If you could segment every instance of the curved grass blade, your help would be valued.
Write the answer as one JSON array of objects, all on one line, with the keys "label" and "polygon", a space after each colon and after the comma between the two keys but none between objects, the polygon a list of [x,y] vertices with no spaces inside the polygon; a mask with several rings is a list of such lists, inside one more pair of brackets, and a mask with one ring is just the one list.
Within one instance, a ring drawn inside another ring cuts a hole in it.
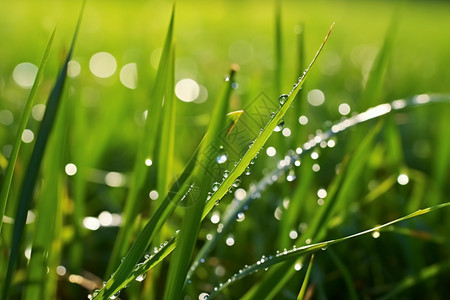
[{"label": "curved grass blade", "polygon": [[0,234],[2,227],[4,214],[12,182],[13,175],[18,155],[22,142],[21,137],[29,118],[33,105],[37,89],[39,87],[43,74],[44,69],[46,65],[55,34],[56,28],[52,33],[50,38],[38,69],[38,72],[32,87],[23,113],[20,121],[19,126],[16,137],[10,156],[7,168],[5,174],[4,179],[1,190],[0,199]]},{"label": "curved grass blade", "polygon": [[306,293],[306,291],[308,284],[312,268],[314,258],[314,254],[312,254],[310,260],[307,271],[300,290],[298,295],[297,300],[303,300]]},{"label": "curved grass blade", "polygon": [[250,275],[261,270],[263,270],[277,264],[297,258],[320,250],[324,250],[328,247],[351,239],[377,231],[379,231],[384,228],[400,222],[426,214],[430,212],[450,206],[450,202],[446,202],[439,205],[434,206],[422,209],[415,212],[381,225],[376,226],[370,229],[356,233],[351,235],[336,239],[309,245],[298,248],[294,247],[293,249],[284,251],[264,258],[250,266],[241,270],[217,288],[210,294],[209,299],[213,299],[219,292],[233,283]]},{"label": "curved grass blade", "polygon": [[50,94],[47,103],[46,109],[36,141],[22,186],[22,190],[19,199],[13,231],[11,247],[11,254],[9,259],[7,272],[4,285],[3,294],[3,299],[7,299],[11,283],[12,277],[19,255],[19,251],[23,236],[25,225],[27,212],[31,203],[35,186],[48,139],[53,128],[61,99],[65,81],[67,77],[68,64],[71,58],[80,26],[85,4],[84,0],[82,6],[70,48],[56,81],[55,85]]},{"label": "curved grass blade", "polygon": [[151,92],[148,113],[145,126],[144,136],[140,143],[130,182],[130,188],[127,197],[127,199],[123,214],[123,223],[118,233],[107,269],[106,273],[107,277],[119,265],[120,259],[125,253],[128,248],[131,241],[131,235],[134,229],[133,225],[138,211],[139,196],[145,184],[148,171],[148,166],[144,162],[153,155],[155,146],[162,104],[165,91],[168,80],[168,66],[170,65],[171,53],[173,45],[173,38],[175,11],[175,5],[172,10],[171,17],[162,52],[154,85]]}]

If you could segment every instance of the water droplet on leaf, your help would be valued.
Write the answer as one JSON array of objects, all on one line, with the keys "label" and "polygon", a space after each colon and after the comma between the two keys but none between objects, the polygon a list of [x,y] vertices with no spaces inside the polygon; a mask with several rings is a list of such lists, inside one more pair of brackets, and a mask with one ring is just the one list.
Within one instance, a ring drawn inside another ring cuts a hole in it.
[{"label": "water droplet on leaf", "polygon": [[219,154],[216,159],[216,161],[218,164],[222,164],[226,162],[228,157],[228,155],[222,147],[219,152]]},{"label": "water droplet on leaf", "polygon": [[288,95],[286,94],[282,94],[279,98],[278,100],[280,105],[282,106],[287,101],[288,97]]},{"label": "water droplet on leaf", "polygon": [[251,174],[251,170],[249,166],[247,166],[245,170],[245,175],[250,175]]},{"label": "water droplet on leaf", "polygon": [[141,282],[146,278],[146,274],[144,273],[139,275],[138,275],[135,280],[139,282]]},{"label": "water droplet on leaf", "polygon": [[220,186],[220,183],[218,182],[214,182],[212,186],[212,189],[215,193],[217,191]]},{"label": "water droplet on leaf", "polygon": [[277,126],[275,127],[274,132],[279,132],[284,128],[285,124],[284,120],[282,118],[281,120]]}]

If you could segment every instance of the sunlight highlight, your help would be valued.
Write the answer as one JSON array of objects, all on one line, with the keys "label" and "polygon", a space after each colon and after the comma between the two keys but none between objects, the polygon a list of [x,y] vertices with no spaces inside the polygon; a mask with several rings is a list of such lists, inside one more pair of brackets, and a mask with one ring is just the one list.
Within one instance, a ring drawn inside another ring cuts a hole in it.
[{"label": "sunlight highlight", "polygon": [[100,52],[95,54],[91,57],[89,64],[90,71],[91,71],[94,76],[101,78],[106,78],[111,77],[115,73],[117,68],[117,64],[116,60],[112,54],[105,52]]}]

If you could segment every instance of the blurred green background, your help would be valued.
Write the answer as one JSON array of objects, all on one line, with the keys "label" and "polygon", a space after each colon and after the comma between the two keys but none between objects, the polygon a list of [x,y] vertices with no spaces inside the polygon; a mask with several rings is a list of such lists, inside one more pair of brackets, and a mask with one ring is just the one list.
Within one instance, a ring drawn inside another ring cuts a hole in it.
[{"label": "blurred green background", "polygon": [[[445,93],[450,91],[450,2],[443,1],[281,1],[282,45],[281,78],[276,78],[275,1],[176,1],[175,34],[176,56],[176,82],[188,78],[194,80],[183,89],[198,95],[193,102],[177,101],[177,109],[174,176],[178,175],[204,134],[213,105],[231,64],[236,63],[240,66],[231,105],[232,110],[243,109],[263,92],[276,101],[280,94],[289,92],[300,74],[298,35],[304,33],[304,56],[306,63],[311,60],[332,22],[336,24],[330,39],[305,85],[303,102],[311,90],[320,89],[326,98],[323,105],[305,108],[300,114],[307,115],[309,122],[300,134],[284,138],[279,135],[272,137],[267,146],[276,146],[277,154],[273,157],[262,154],[252,176],[243,178],[241,187],[245,189],[275,167],[277,162],[289,150],[303,144],[316,129],[326,129],[330,121],[338,121],[342,116],[338,109],[341,103],[348,103],[352,113],[361,112],[367,108],[361,96],[373,62],[389,30],[395,29],[380,97],[375,103],[382,103],[423,93]],[[72,118],[83,115],[84,128],[68,133],[69,163],[84,155],[84,162],[92,169],[86,179],[90,184],[85,199],[86,216],[96,216],[103,211],[121,213],[126,193],[126,184],[122,182],[109,184],[102,182],[103,174],[117,172],[127,175],[132,169],[140,131],[143,125],[143,119],[173,5],[172,1],[144,1],[90,0],[87,4],[73,58],[73,74],[66,85],[66,95],[71,100]],[[0,7],[0,150],[4,157],[8,157],[29,90],[21,86],[13,74],[19,64],[26,62],[38,65],[52,31],[56,27],[56,37],[36,104],[45,102],[72,36],[81,1],[1,1]],[[227,278],[244,265],[252,263],[265,253],[276,251],[277,225],[273,212],[288,195],[292,184],[284,182],[281,187],[275,186],[264,196],[267,201],[257,207],[250,222],[242,222],[240,229],[232,229],[237,246],[220,245],[208,267],[200,268],[194,293],[208,289]],[[370,163],[384,165],[374,179],[362,177],[360,185],[366,188],[400,165],[416,171],[413,181],[421,182],[421,195],[425,197],[429,183],[425,180],[439,162],[433,160],[435,147],[447,132],[441,125],[446,124],[439,107],[430,107],[396,117],[401,133],[405,164],[387,161],[383,147],[373,153]],[[416,260],[419,250],[407,257],[406,242],[392,237],[383,243],[364,244],[363,240],[355,243],[362,250],[354,255],[362,264],[353,268],[354,277],[369,273],[376,277],[359,282],[365,296],[380,295],[378,290],[367,292],[376,283],[386,292],[381,273],[395,283],[402,279],[404,265]],[[369,219],[350,220],[332,236],[342,236],[401,216],[407,201],[416,190],[409,188],[391,196],[397,200],[368,209]],[[112,246],[117,228],[103,228],[86,236],[81,268],[102,277],[110,251],[103,250]],[[314,181],[310,197],[315,198],[315,191],[329,183],[346,150],[344,144],[324,154],[322,170]],[[92,73],[92,57],[101,51],[113,55],[116,66],[106,79]],[[341,284],[333,282],[334,275],[329,258],[318,262],[326,271],[316,273],[316,279],[326,275],[329,285],[319,287],[319,296],[332,299]],[[21,177],[33,143],[23,145],[19,158],[17,178]],[[433,297],[438,300],[449,280],[442,278],[422,288],[426,291],[439,287]],[[299,128],[297,109],[285,118],[287,128]],[[448,258],[449,253],[434,245],[427,249],[431,257]],[[438,236],[448,234],[440,216],[432,219]],[[235,290],[227,292],[230,299],[238,298],[247,288],[245,283],[238,283]],[[26,127],[35,132],[39,124],[39,111],[36,115]],[[351,265],[353,253],[350,245],[340,249]],[[209,222],[202,227],[200,241],[215,227]],[[67,221],[66,236],[67,248],[71,248],[72,228]],[[387,265],[377,270],[365,270],[375,263],[386,260]],[[176,219],[168,225],[168,232],[175,230],[180,222]],[[26,81],[30,68],[18,77]],[[73,209],[68,202],[65,212],[68,216]],[[225,268],[217,270],[217,256]],[[16,195],[20,182],[18,178],[13,187]],[[417,263],[425,265],[433,259],[424,256],[425,262]],[[70,260],[67,254],[63,259],[69,268]],[[420,207],[432,205],[424,199]],[[81,287],[74,295],[85,295]],[[387,251],[392,242],[396,245],[391,252]],[[7,216],[13,215],[12,208],[7,208]],[[62,298],[72,298],[62,291]],[[396,26],[389,27],[394,19]]]}]

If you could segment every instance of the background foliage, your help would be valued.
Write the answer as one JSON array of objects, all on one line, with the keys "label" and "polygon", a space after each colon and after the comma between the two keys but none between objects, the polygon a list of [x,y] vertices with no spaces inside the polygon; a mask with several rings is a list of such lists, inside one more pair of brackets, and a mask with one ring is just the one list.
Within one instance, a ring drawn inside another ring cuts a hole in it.
[{"label": "background foliage", "polygon": [[[145,182],[145,191],[138,198],[138,214],[130,228],[133,241],[163,197],[151,201],[149,191],[161,190],[158,174],[167,167],[168,185],[176,182],[205,133],[231,64],[239,64],[227,111],[246,109],[263,93],[276,108],[279,95],[289,92],[317,50],[331,23],[336,22],[335,29],[294,104],[283,119],[291,135],[275,132],[260,152],[248,175],[242,175],[234,192],[248,191],[278,165],[288,152],[301,146],[320,130],[326,130],[344,117],[338,110],[344,102],[352,109],[347,117],[381,103],[425,93],[448,93],[450,84],[449,4],[444,1],[411,1],[398,4],[388,1],[281,1],[277,34],[277,1],[177,1],[174,25],[174,83],[189,77],[200,86],[199,103],[187,103],[175,98],[176,111],[173,118],[173,158],[159,160],[170,146],[155,151]],[[35,219],[45,212],[53,212],[55,237],[51,240],[54,260],[43,266],[63,266],[58,276],[52,267],[45,282],[47,293],[61,299],[77,299],[85,297],[109,278],[111,265],[120,264],[110,260],[118,230],[114,223],[91,231],[84,225],[101,215],[119,219],[123,212],[145,123],[143,115],[154,92],[159,60],[166,36],[173,5],[171,1],[97,1],[87,2],[72,59],[79,63],[80,74],[67,79],[56,126],[46,151],[20,252],[19,264],[13,278],[11,297],[36,297],[25,252],[46,239],[38,233]],[[197,299],[202,292],[209,293],[241,269],[267,256],[305,243],[302,234],[319,213],[318,198],[337,201],[336,208],[319,223],[316,242],[347,236],[390,221],[420,209],[449,201],[449,104],[445,103],[410,108],[383,118],[381,126],[374,122],[353,128],[336,137],[336,147],[317,150],[317,159],[305,154],[301,166],[280,176],[246,209],[243,221],[233,223],[195,272],[184,291],[188,299]],[[377,298],[399,290],[402,297],[438,299],[449,292],[449,233],[448,208],[395,225],[375,239],[369,236],[352,239],[316,254],[312,267],[306,297],[321,299],[340,297]],[[3,182],[9,155],[30,90],[19,85],[13,75],[16,65],[25,62],[39,65],[53,29],[57,29],[41,84],[37,90],[35,105],[45,103],[69,48],[81,3],[77,1],[29,1],[3,1],[0,5],[0,154],[0,178]],[[224,289],[219,297],[234,299],[252,295],[251,286],[267,294],[266,286],[275,293],[277,299],[296,299],[306,272],[306,266],[287,280],[281,288],[267,282],[277,273],[259,272]],[[17,162],[1,235],[0,278],[4,278],[10,254],[14,215],[23,180],[34,143],[22,144]],[[151,271],[143,282],[132,283],[120,296],[125,299],[162,298],[170,260],[170,256]],[[215,231],[235,193],[226,195],[201,224],[194,255]],[[90,60],[97,52],[108,52],[114,56],[117,67],[112,77],[100,78],[90,71]],[[157,247],[180,229],[186,208],[178,208],[151,243]],[[123,66],[136,63],[137,74],[136,89],[124,85],[120,75]],[[26,127],[36,134],[40,125],[38,105]],[[162,123],[155,127],[154,141],[158,144],[170,124]],[[323,93],[325,102],[317,106],[310,104],[317,89]],[[77,166],[76,175],[68,176],[64,170],[70,162]],[[308,117],[308,124],[299,124],[299,115]],[[46,207],[47,199],[57,199],[55,206]],[[328,191],[325,198],[317,194],[322,189]],[[407,175],[407,183],[402,185],[401,174]],[[288,262],[289,268],[294,269],[295,261]],[[268,147],[273,147],[277,152],[271,155]],[[212,188],[210,181],[201,188]],[[340,166],[346,173],[336,174]],[[311,170],[316,163],[321,171]],[[294,231],[299,238],[288,237]]]}]

